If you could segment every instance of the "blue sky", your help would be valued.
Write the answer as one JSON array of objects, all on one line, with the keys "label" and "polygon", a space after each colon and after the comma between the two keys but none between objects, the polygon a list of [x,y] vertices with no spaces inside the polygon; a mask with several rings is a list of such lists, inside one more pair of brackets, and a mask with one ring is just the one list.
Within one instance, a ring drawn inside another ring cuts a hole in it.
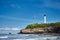
[{"label": "blue sky", "polygon": [[12,28],[21,28],[19,29],[25,28],[28,24],[37,23],[43,23],[43,15],[46,14],[47,16],[47,23],[56,22],[60,22],[60,0],[0,0],[0,27],[2,31],[5,27],[5,30],[7,28],[11,29]]}]

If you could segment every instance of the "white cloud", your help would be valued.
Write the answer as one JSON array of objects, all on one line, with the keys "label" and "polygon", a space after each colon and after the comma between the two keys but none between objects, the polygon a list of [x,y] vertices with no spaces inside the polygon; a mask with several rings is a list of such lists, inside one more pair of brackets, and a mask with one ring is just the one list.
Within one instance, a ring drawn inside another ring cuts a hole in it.
[{"label": "white cloud", "polygon": [[15,8],[21,8],[21,6],[17,4],[10,4],[10,7]]},{"label": "white cloud", "polygon": [[13,4],[9,5],[12,7],[15,7],[15,5]]},{"label": "white cloud", "polygon": [[0,18],[2,18],[14,20],[25,21],[32,21],[34,20],[22,18],[11,17],[9,16],[0,15]]},{"label": "white cloud", "polygon": [[52,1],[54,0],[42,0],[43,3],[41,5],[39,4],[35,4],[34,7],[41,8],[41,9],[47,7],[51,8],[60,9],[60,2],[55,1],[57,0]]},{"label": "white cloud", "polygon": [[38,16],[34,16],[35,19],[39,17]]},{"label": "white cloud", "polygon": [[0,28],[0,30],[22,30],[19,28],[10,28],[6,27],[4,28]]},{"label": "white cloud", "polygon": [[44,1],[45,7],[49,7],[53,8],[60,9],[60,3],[58,2],[46,1]]}]

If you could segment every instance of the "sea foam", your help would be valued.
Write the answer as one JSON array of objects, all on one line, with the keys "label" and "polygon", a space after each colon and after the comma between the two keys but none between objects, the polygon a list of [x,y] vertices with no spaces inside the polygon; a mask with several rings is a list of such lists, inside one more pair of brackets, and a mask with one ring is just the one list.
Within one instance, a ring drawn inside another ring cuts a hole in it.
[{"label": "sea foam", "polygon": [[35,38],[23,39],[12,39],[15,40],[49,40],[47,39],[52,40],[56,40],[58,38],[56,37],[45,37],[43,38]]},{"label": "sea foam", "polygon": [[0,38],[8,38],[8,36],[0,36]]}]

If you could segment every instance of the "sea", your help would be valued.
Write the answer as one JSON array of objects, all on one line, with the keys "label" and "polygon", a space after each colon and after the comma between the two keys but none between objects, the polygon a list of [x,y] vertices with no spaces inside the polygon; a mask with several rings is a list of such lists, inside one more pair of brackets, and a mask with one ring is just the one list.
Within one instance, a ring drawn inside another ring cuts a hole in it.
[{"label": "sea", "polygon": [[37,34],[0,34],[0,40],[60,40],[60,36],[50,35]]}]

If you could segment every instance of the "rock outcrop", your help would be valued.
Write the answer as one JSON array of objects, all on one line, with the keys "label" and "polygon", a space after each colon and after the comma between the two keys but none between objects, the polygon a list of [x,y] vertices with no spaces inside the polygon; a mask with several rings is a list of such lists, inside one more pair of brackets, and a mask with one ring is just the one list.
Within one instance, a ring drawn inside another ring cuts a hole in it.
[{"label": "rock outcrop", "polygon": [[58,32],[59,31],[56,32],[56,29],[52,28],[34,28],[32,29],[24,29],[20,30],[19,35],[20,33],[25,34],[37,34],[46,33],[60,33],[60,31]]},{"label": "rock outcrop", "polygon": [[48,29],[46,28],[34,28],[32,29],[24,29],[20,30],[20,33],[29,34],[33,34],[40,33],[44,33],[48,31]]}]

